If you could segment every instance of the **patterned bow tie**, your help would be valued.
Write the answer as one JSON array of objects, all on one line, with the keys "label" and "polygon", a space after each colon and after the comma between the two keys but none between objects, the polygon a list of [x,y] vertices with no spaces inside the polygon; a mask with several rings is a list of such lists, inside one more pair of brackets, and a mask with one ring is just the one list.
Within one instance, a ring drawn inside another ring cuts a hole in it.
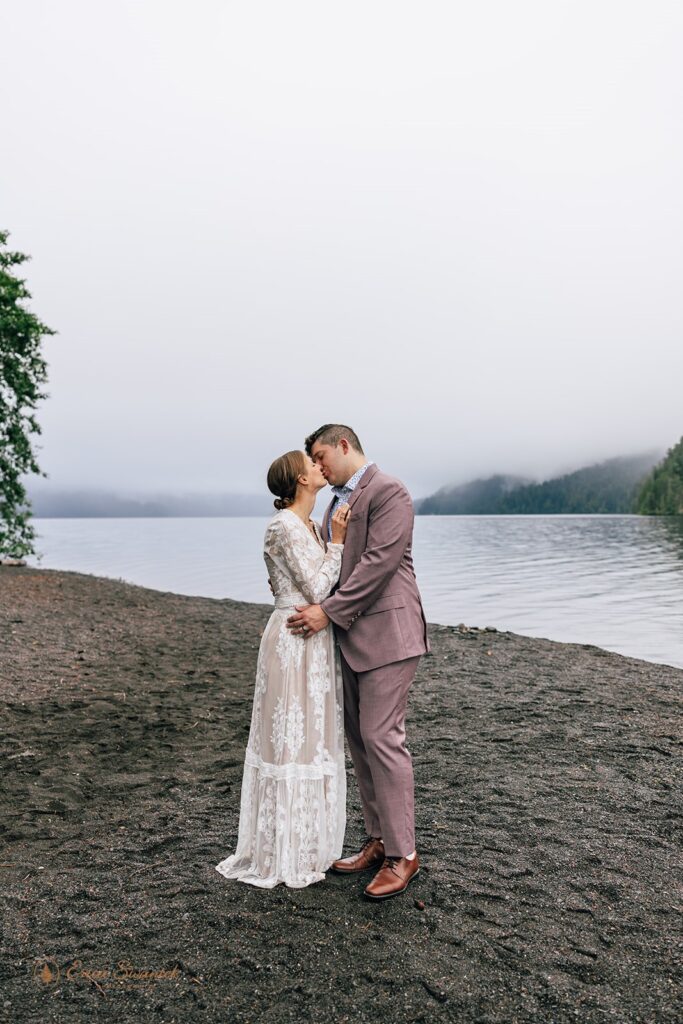
[{"label": "patterned bow tie", "polygon": [[333,493],[338,497],[346,497],[352,493],[352,489],[345,486],[332,486],[331,489]]}]

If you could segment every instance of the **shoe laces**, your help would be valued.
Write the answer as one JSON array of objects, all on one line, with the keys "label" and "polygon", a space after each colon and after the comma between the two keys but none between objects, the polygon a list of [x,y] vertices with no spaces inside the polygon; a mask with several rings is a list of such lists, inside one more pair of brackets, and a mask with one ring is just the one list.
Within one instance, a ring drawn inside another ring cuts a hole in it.
[{"label": "shoe laces", "polygon": [[384,860],[382,867],[384,868],[386,867],[391,869],[394,873],[398,874],[396,867],[398,863],[402,858],[398,857],[393,857],[387,856]]},{"label": "shoe laces", "polygon": [[377,841],[382,842],[381,840],[377,840],[377,837],[368,836],[362,845],[361,850],[363,850],[371,844]]}]

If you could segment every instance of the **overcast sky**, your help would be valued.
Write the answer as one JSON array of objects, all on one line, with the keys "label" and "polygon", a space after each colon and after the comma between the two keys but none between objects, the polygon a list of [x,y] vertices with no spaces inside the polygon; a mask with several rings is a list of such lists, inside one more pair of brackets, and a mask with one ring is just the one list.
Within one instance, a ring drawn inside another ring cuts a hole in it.
[{"label": "overcast sky", "polygon": [[355,426],[369,457],[407,482],[416,498],[446,484],[501,470],[541,477],[605,457],[671,446],[683,433],[683,61],[683,3],[658,0],[377,2],[176,0],[25,0],[0,5],[3,107],[0,224],[11,232],[10,245],[33,255],[26,269],[34,310],[60,334],[44,342],[50,368],[49,398],[41,407],[41,463],[55,486],[96,485],[126,491],[261,491],[269,462],[326,420]]}]

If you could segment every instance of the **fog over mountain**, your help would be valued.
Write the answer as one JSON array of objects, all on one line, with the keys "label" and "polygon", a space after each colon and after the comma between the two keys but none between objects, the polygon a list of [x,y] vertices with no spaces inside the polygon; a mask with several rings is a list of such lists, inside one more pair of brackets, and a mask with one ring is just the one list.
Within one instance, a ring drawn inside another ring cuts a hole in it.
[{"label": "fog over mountain", "polygon": [[28,488],[34,516],[39,518],[86,517],[102,518],[111,517],[178,517],[263,516],[273,513],[273,499],[270,495],[208,494],[191,494],[179,495],[158,493],[146,496],[124,495],[102,489],[73,489],[61,490],[45,486],[33,486]]},{"label": "fog over mountain", "polygon": [[516,477],[499,475],[454,487],[445,487],[415,504],[419,514],[467,514],[471,515],[506,514],[625,514],[636,512],[641,485],[664,453],[654,451],[633,456],[616,458],[581,468],[571,473],[535,483]]},{"label": "fog over mountain", "polygon": [[[432,495],[414,500],[417,514],[464,514],[469,515],[537,513],[635,512],[635,498],[640,486],[664,453],[654,451],[634,456],[617,458],[578,469],[572,473],[537,482],[513,475],[497,474],[458,485],[446,485]],[[265,516],[273,513],[273,497],[269,494],[253,495],[196,493],[179,495],[159,493],[151,495],[123,495],[102,489],[60,490],[43,481],[28,488],[35,517],[188,517]],[[319,494],[314,514],[320,517],[331,496],[330,488],[324,488]]]}]

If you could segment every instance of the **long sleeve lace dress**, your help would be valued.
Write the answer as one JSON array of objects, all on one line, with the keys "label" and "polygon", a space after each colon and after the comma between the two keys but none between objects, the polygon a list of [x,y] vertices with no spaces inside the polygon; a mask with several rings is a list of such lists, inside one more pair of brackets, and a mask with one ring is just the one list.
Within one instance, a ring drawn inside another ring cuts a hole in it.
[{"label": "long sleeve lace dress", "polygon": [[251,723],[244,764],[236,852],[215,866],[222,875],[268,889],[280,883],[297,888],[322,880],[329,865],[342,854],[346,815],[346,785],[343,731],[343,690],[332,624],[306,639],[289,631],[285,622],[297,605],[318,603],[329,595],[340,574],[343,545],[329,544],[326,551],[319,527],[315,524],[317,541],[296,513],[284,508],[272,517],[265,532],[264,557],[275,595],[275,607],[263,633],[258,656]]}]

